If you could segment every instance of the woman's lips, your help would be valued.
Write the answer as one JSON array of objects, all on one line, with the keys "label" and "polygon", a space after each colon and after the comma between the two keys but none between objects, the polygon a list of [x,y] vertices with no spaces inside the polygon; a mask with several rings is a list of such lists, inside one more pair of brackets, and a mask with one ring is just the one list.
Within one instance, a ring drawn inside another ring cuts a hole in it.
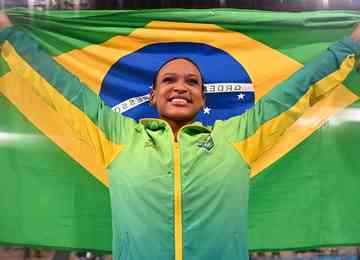
[{"label": "woman's lips", "polygon": [[173,95],[175,96],[171,96],[168,100],[172,105],[179,106],[185,106],[190,103],[192,103],[191,97],[190,99],[188,96],[182,95]]},{"label": "woman's lips", "polygon": [[187,99],[181,98],[173,98],[169,101],[173,104],[176,105],[184,106],[182,105],[187,105],[189,103]]}]

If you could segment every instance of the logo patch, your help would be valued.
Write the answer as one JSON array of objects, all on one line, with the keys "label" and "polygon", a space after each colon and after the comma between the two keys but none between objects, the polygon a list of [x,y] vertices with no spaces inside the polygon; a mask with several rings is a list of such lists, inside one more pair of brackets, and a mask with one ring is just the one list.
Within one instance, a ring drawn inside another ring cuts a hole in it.
[{"label": "logo patch", "polygon": [[208,151],[210,151],[214,146],[214,142],[211,136],[212,135],[209,135],[204,138],[203,138],[199,141],[197,145],[198,145],[198,147],[206,149]]}]

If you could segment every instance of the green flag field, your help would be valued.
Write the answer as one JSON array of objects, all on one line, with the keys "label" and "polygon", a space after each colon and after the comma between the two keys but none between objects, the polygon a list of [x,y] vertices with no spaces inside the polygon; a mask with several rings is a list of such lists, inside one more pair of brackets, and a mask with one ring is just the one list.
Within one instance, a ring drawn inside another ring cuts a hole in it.
[{"label": "green flag field", "polygon": [[[360,22],[360,11],[277,12],[228,9],[174,9],[123,11],[55,11],[33,12],[23,9],[10,9],[8,14],[14,25],[29,34],[45,51],[88,86],[94,93],[99,94],[102,80],[109,69],[119,58],[133,52],[149,43],[173,41],[205,42],[223,49],[241,61],[254,83],[256,101],[281,82],[333,43],[351,34],[355,24]],[[273,250],[296,249],[360,244],[360,100],[360,73],[355,69],[344,84],[309,110],[281,137],[281,141],[252,165],[249,207],[249,245],[251,250]],[[104,251],[111,251],[111,214],[106,170],[99,166],[86,145],[81,146],[81,139],[66,128],[66,120],[61,120],[61,113],[51,113],[43,109],[32,96],[22,92],[15,93],[11,86],[2,84],[0,79],[0,244],[55,248],[69,250],[80,249]],[[2,57],[0,63],[0,76],[5,76],[9,69]]]}]

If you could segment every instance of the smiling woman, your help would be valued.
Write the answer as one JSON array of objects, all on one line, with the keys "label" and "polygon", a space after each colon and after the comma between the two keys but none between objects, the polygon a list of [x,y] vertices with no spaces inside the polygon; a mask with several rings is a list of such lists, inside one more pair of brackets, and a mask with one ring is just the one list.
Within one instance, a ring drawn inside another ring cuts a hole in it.
[{"label": "smiling woman", "polygon": [[[203,39],[203,43],[194,42],[197,38],[192,34],[186,33],[194,29],[192,24],[183,29],[183,35],[181,39],[163,40],[165,42],[154,43],[150,41],[139,46],[132,40],[129,45],[133,51],[116,59],[118,55],[114,53],[113,67],[104,72],[105,76],[101,84],[100,95],[107,105],[111,106],[114,111],[135,119],[160,117],[155,107],[147,105],[150,97],[149,91],[155,84],[154,80],[157,78],[158,72],[167,62],[181,57],[186,59],[197,67],[202,74],[206,104],[203,111],[199,111],[195,120],[201,122],[205,125],[212,125],[215,119],[226,119],[240,114],[247,109],[253,106],[255,100],[254,87],[249,75],[253,71],[248,71],[242,62],[248,58],[243,52],[236,54],[223,50],[224,46],[211,42],[219,37],[209,35]],[[154,28],[162,27],[169,28],[165,23],[151,23]],[[87,84],[94,82],[81,77]],[[234,58],[240,56],[244,59],[242,61]],[[133,40],[141,36],[134,35]],[[264,67],[259,65],[257,71]],[[228,36],[229,40],[235,37]],[[226,71],[222,70],[226,66]],[[238,39],[239,43],[243,41]]]},{"label": "smiling woman", "polygon": [[173,131],[175,136],[181,127],[192,122],[200,109],[204,106],[205,102],[203,81],[201,73],[196,65],[188,59],[181,58],[177,59],[173,59],[165,63],[160,69],[154,80],[155,83],[150,95],[150,103],[155,106],[161,118],[169,123]]},{"label": "smiling woman", "polygon": [[316,59],[306,65],[291,77],[281,83],[258,101],[255,106],[244,113],[226,120],[218,120],[209,128],[194,120],[195,116],[205,103],[203,78],[197,65],[186,57],[173,59],[159,67],[150,96],[150,102],[158,110],[160,118],[143,119],[138,122],[113,111],[95,93],[90,90],[75,76],[41,50],[35,41],[25,33],[11,26],[6,16],[0,16],[2,56],[9,68],[2,79],[8,93],[28,91],[55,111],[63,111],[63,121],[77,133],[82,142],[90,142],[90,146],[110,175],[110,192],[112,207],[113,235],[113,254],[115,260],[162,259],[189,260],[211,260],[248,259],[247,227],[249,179],[250,166],[265,152],[278,142],[282,134],[310,107],[340,85],[353,69],[360,54],[360,27],[349,37],[333,45]]}]

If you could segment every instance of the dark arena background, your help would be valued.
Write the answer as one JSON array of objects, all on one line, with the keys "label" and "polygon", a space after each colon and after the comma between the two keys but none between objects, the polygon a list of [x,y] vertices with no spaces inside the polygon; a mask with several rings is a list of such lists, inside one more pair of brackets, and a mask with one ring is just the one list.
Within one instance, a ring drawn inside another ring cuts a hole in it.
[{"label": "dark arena background", "polygon": [[2,0],[0,2],[2,8],[8,8],[17,6],[40,9],[56,9],[60,10],[69,9],[143,9],[166,8],[229,8],[252,9],[286,11],[322,10],[333,10],[337,9],[348,10],[360,10],[360,0],[205,0],[159,0],[157,1],[147,0],[76,0]]},{"label": "dark arena background", "polygon": [[[13,0],[0,0],[1,9],[17,7],[22,7],[37,10],[75,10],[98,9],[144,9],[167,8],[231,8],[250,9],[280,11],[298,11],[321,10],[360,10],[360,0],[205,0],[118,0]],[[272,259],[287,260],[360,260],[360,247],[354,246],[349,247],[322,248],[300,251],[260,252],[251,252],[250,258],[254,260]],[[27,248],[20,245],[16,247],[4,245],[0,245],[0,260],[23,260],[27,259],[70,260],[90,259],[107,260],[112,259],[110,254],[98,252],[79,252],[57,251],[52,249],[32,248]]]}]

